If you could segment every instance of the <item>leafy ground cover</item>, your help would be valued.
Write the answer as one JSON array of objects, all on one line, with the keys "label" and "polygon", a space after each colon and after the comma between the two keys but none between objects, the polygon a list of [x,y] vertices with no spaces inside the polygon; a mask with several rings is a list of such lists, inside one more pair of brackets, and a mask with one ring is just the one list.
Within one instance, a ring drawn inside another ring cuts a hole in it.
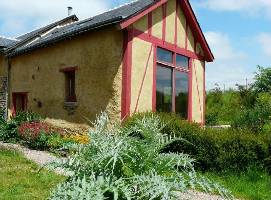
[{"label": "leafy ground cover", "polygon": [[120,200],[139,199],[157,199],[170,200],[179,199],[179,193],[183,193],[190,189],[199,189],[208,193],[217,193],[228,199],[232,198],[231,194],[220,185],[196,173],[193,166],[194,160],[188,155],[180,153],[162,152],[163,147],[174,141],[183,139],[175,137],[170,137],[162,133],[163,124],[157,116],[147,116],[140,119],[136,119],[131,126],[122,127],[118,124],[111,126],[107,115],[104,113],[94,122],[94,129],[89,131],[89,135],[91,139],[89,144],[83,145],[78,145],[78,152],[70,157],[63,163],[55,163],[54,167],[60,167],[69,172],[73,172],[70,178],[54,189],[50,198],[52,200],[72,199],[70,200],[87,199],[103,200],[108,199]]},{"label": "leafy ground cover", "polygon": [[26,160],[22,155],[14,151],[0,149],[0,200],[5,200],[9,199],[16,200],[32,200],[37,199],[41,200],[43,199],[47,199],[50,193],[50,189],[54,187],[59,183],[65,180],[64,177],[60,176],[48,171],[44,170],[38,173],[39,167],[30,161]]},{"label": "leafy ground cover", "polygon": [[234,196],[240,199],[253,200],[270,200],[271,194],[271,177],[264,171],[258,168],[254,167],[245,172],[238,173],[236,172],[231,172],[231,171],[220,173],[216,173],[212,172],[204,173],[205,176],[210,178],[222,184],[233,193]]}]

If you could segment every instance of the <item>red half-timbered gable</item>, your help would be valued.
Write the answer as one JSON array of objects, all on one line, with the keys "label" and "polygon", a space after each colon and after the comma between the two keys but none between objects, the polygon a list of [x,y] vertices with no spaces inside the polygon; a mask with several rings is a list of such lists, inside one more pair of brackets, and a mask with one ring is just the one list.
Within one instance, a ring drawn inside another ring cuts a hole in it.
[{"label": "red half-timbered gable", "polygon": [[[177,112],[177,107],[179,107],[176,96],[176,90],[183,90],[176,85],[176,76],[180,76],[181,73],[187,74],[188,80],[187,112],[182,115],[189,120],[204,124],[205,122],[205,61],[212,62],[214,58],[188,0],[162,0],[120,24],[121,28],[124,30],[124,55],[122,99],[122,119],[136,112],[145,111],[150,110],[150,100],[151,102],[151,111],[168,111]],[[172,72],[171,84],[172,96],[170,110],[165,109],[157,110],[158,105],[157,98],[157,71],[158,65],[163,67],[170,68]],[[172,62],[167,63],[162,60],[157,59],[157,53],[160,48],[172,53]],[[183,68],[176,63],[176,57],[181,57],[183,56],[188,58],[188,68]],[[143,98],[149,93],[149,99]]]}]

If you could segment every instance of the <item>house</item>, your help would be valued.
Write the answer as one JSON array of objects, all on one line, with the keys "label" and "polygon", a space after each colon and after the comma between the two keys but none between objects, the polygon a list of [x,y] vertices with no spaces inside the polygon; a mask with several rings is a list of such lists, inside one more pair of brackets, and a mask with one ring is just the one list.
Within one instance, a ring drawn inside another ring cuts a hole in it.
[{"label": "house", "polygon": [[85,20],[81,21],[74,15],[14,39],[0,38],[0,45],[2,50],[0,54],[0,76],[7,81],[7,98],[1,100],[6,103],[8,116],[22,110],[31,110],[49,118],[66,120],[67,122],[84,123],[86,118],[93,120],[100,112],[106,110],[112,120],[121,120],[136,112],[152,111],[175,112],[190,121],[204,124],[205,108],[205,62],[212,62],[214,57],[208,45],[190,4],[188,0],[139,0]]}]

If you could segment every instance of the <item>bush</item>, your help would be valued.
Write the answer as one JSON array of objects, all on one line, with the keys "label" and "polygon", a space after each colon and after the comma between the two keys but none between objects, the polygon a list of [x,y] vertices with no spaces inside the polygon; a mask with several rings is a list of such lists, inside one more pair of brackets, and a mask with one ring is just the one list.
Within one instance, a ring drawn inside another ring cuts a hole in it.
[{"label": "bush", "polygon": [[3,121],[2,123],[1,121],[0,128],[0,141],[7,142],[14,142],[12,143],[19,141],[20,138],[19,135],[17,131],[17,124],[16,124],[12,121],[7,122]]},{"label": "bush", "polygon": [[247,129],[255,133],[270,133],[271,119],[271,94],[265,93],[261,93],[263,94],[258,94],[258,96],[256,100],[256,102],[253,108],[248,108],[246,107],[240,111],[239,115],[238,115],[234,117],[232,123],[232,127],[239,129]]},{"label": "bush", "polygon": [[64,144],[69,143],[76,142],[69,138],[65,138],[60,129],[57,129],[53,127],[49,124],[45,122],[41,122],[35,121],[37,122],[26,122],[22,123],[18,129],[19,135],[21,139],[22,139],[24,144],[33,149],[44,150],[56,150],[62,148]]},{"label": "bush", "polygon": [[21,112],[16,115],[17,116],[12,117],[9,121],[6,121],[2,119],[0,121],[0,140],[6,142],[17,142],[21,140],[20,136],[18,132],[18,128],[22,123],[27,122],[31,122],[38,121],[42,118],[37,115],[37,114],[30,112]]},{"label": "bush", "polygon": [[36,122],[41,120],[42,118],[37,114],[30,111],[26,112],[20,112],[16,114],[16,115],[11,118],[11,121],[18,126],[22,125],[21,124],[21,123],[28,122]]},{"label": "bush", "polygon": [[207,124],[211,126],[218,125],[219,123],[219,116],[218,111],[208,111],[210,112],[206,113],[206,124]]},{"label": "bush", "polygon": [[243,101],[244,100],[241,100],[246,98],[244,96],[243,99],[239,91],[229,90],[224,92],[223,93],[219,87],[207,92],[206,111],[206,124],[209,125],[217,125],[224,124],[222,125],[229,124],[232,120],[232,116],[235,116],[238,112],[239,111]]},{"label": "bush", "polygon": [[49,137],[51,133],[49,132],[50,128],[49,125],[43,122],[23,122],[18,129],[19,134],[21,138],[27,146],[34,149],[38,149],[43,150],[48,148],[47,143]]},{"label": "bush", "polygon": [[[163,152],[172,152],[187,153],[196,159],[195,167],[204,171],[209,170],[222,171],[227,169],[236,170],[244,170],[248,168],[252,165],[258,165],[263,166],[266,158],[268,157],[268,146],[271,142],[270,137],[266,135],[257,135],[245,130],[239,131],[241,130],[228,129],[224,130],[202,129],[196,124],[186,122],[188,121],[183,121],[177,116],[173,114],[168,114],[162,113],[158,114],[154,114],[166,125],[162,128],[162,133],[183,138],[183,140],[175,141],[168,145],[163,150]],[[142,114],[136,114],[127,120],[124,125],[125,127],[133,125],[134,121],[141,119],[145,116],[148,116],[152,113],[144,113]]]},{"label": "bush", "polygon": [[231,197],[228,192],[216,184],[196,174],[193,165],[193,159],[187,155],[175,153],[162,153],[161,150],[166,145],[172,141],[180,140],[177,138],[171,138],[162,134],[161,129],[164,127],[159,118],[152,116],[146,117],[132,121],[133,125],[122,128],[118,126],[109,127],[108,116],[104,114],[99,117],[94,125],[94,130],[90,131],[89,136],[91,139],[89,144],[78,146],[79,152],[70,158],[64,163],[56,163],[54,167],[62,167],[72,174],[70,178],[64,183],[60,185],[53,191],[50,199],[56,200],[65,199],[163,199],[178,199],[176,191],[183,192],[190,188],[200,188],[206,191],[218,192],[222,195],[229,198]]},{"label": "bush", "polygon": [[23,122],[18,129],[19,134],[21,137],[22,138],[27,140],[30,139],[30,140],[35,139],[39,136],[42,132],[49,133],[50,128],[48,124],[43,122]]},{"label": "bush", "polygon": [[64,137],[66,139],[74,142],[80,144],[88,144],[90,141],[90,139],[88,135],[86,134],[76,134],[74,135],[68,135]]}]

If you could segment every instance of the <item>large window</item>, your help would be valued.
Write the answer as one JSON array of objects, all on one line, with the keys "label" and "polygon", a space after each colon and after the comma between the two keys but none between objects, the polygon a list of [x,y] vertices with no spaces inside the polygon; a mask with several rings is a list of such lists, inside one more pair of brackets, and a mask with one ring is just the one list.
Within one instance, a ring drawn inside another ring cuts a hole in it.
[{"label": "large window", "polygon": [[164,112],[171,112],[172,110],[172,69],[158,64],[157,67],[157,78],[156,91],[157,111]]},{"label": "large window", "polygon": [[160,112],[175,112],[182,117],[186,119],[188,116],[188,107],[189,75],[188,77],[189,69],[189,58],[158,47],[157,52],[157,59],[156,90],[156,110]]}]

